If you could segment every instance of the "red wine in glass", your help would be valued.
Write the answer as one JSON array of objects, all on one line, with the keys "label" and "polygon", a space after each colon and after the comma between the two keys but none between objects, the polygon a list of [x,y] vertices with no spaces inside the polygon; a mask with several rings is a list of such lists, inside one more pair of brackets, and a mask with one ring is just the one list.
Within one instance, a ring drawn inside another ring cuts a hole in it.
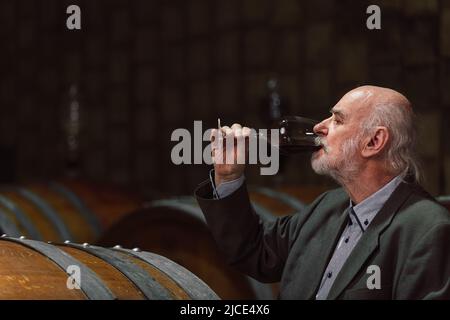
[{"label": "red wine in glass", "polygon": [[302,117],[294,116],[285,116],[276,121],[271,128],[279,130],[279,142],[273,147],[278,147],[281,154],[287,155],[308,152],[313,152],[323,148],[318,137],[314,132],[313,127],[319,122],[314,120]]}]

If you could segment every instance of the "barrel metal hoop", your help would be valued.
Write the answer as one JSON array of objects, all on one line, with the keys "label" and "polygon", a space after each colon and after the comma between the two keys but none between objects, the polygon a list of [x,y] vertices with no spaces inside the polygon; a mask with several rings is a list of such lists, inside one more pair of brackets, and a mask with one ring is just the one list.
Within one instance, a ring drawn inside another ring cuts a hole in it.
[{"label": "barrel metal hoop", "polygon": [[253,189],[255,190],[253,191],[260,193],[269,197],[277,199],[296,210],[299,211],[303,210],[305,208],[305,204],[300,201],[294,197],[285,193],[275,190],[268,188],[262,187],[258,187]]},{"label": "barrel metal hoop", "polygon": [[1,238],[5,240],[21,244],[32,249],[50,259],[66,273],[69,266],[74,265],[80,267],[80,275],[82,278],[80,285],[81,289],[90,300],[113,300],[117,298],[115,296],[111,291],[98,276],[98,275],[81,262],[57,247],[43,242],[25,239],[21,239],[6,237]]},{"label": "barrel metal hoop", "polygon": [[11,190],[15,190],[22,196],[30,201],[40,209],[42,213],[46,216],[55,228],[62,240],[68,239],[69,240],[73,240],[71,233],[61,218],[49,204],[48,204],[36,194],[26,189],[21,187],[11,188]]},{"label": "barrel metal hoop", "polygon": [[251,203],[256,213],[265,220],[269,222],[276,220],[276,216],[270,211],[264,207],[254,202]]},{"label": "barrel metal hoop", "polygon": [[191,205],[184,200],[183,199],[181,203],[180,200],[176,198],[172,199],[165,199],[152,201],[150,204],[151,207],[167,207],[179,210],[186,212],[193,217],[202,221],[206,223],[206,221],[202,213],[201,209],[197,206]]},{"label": "barrel metal hoop", "polygon": [[23,227],[27,233],[29,237],[30,237],[37,240],[43,240],[43,237],[30,220],[27,214],[24,213],[19,207],[6,197],[2,195],[0,195],[0,204],[2,205],[14,213],[16,217],[19,222]]},{"label": "barrel metal hoop", "polygon": [[450,202],[450,195],[440,195],[442,196],[437,196],[436,199],[438,202]]},{"label": "barrel metal hoop", "polygon": [[144,269],[130,261],[125,259],[117,252],[113,250],[91,245],[87,246],[76,244],[68,243],[63,245],[66,246],[73,247],[77,249],[82,250],[103,260],[113,266],[128,278],[144,295],[148,299],[165,300],[172,299],[172,297],[168,290],[162,286],[147,272]]},{"label": "barrel metal hoop", "polygon": [[112,250],[120,251],[136,257],[142,260],[161,271],[169,277],[182,288],[186,291],[190,298],[195,299],[202,299],[215,300],[220,299],[202,280],[183,267],[164,257],[150,252],[137,252],[132,250],[119,248],[115,248]]},{"label": "barrel metal hoop", "polygon": [[54,191],[60,194],[64,197],[68,199],[72,204],[88,222],[90,226],[94,230],[94,235],[97,239],[101,234],[102,228],[97,216],[91,211],[81,198],[79,198],[76,194],[66,187],[58,183],[54,182],[50,182],[49,187]]},{"label": "barrel metal hoop", "polygon": [[274,295],[272,289],[270,285],[266,283],[262,283],[251,277],[248,276],[246,277],[256,296],[256,300],[272,300],[274,299]]},{"label": "barrel metal hoop", "polygon": [[[183,211],[187,213],[191,216],[205,223],[207,223],[202,212],[200,208],[189,203],[184,199],[180,200],[176,198],[171,199],[165,199],[152,201],[150,204],[151,207],[166,207],[175,209]],[[261,216],[265,218],[265,220],[272,221],[276,219],[276,218],[269,210],[258,204],[251,202],[256,212]]]},{"label": "barrel metal hoop", "polygon": [[19,230],[18,230],[17,226],[11,218],[3,211],[5,210],[0,209],[0,224],[1,232],[10,236],[14,237],[18,237],[21,235]]}]

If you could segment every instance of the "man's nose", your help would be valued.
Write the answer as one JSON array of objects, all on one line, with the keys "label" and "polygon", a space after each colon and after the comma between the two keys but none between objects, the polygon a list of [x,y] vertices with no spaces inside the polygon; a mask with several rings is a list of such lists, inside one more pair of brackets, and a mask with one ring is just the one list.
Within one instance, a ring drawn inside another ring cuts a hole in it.
[{"label": "man's nose", "polygon": [[320,135],[324,136],[328,134],[328,129],[326,124],[328,119],[326,119],[321,122],[315,125],[313,128],[314,133],[318,134],[316,135]]}]

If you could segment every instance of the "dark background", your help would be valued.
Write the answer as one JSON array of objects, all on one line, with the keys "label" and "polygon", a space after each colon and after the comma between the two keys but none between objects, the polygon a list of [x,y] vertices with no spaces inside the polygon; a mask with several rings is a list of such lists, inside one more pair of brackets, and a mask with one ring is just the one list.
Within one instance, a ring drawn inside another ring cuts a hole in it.
[{"label": "dark background", "polygon": [[[218,117],[222,118],[222,125],[237,122],[257,128],[264,125],[264,101],[268,94],[266,83],[272,76],[279,80],[283,108],[294,114],[321,120],[344,93],[358,85],[369,84],[391,87],[405,94],[413,103],[418,116],[420,143],[419,149],[426,175],[425,187],[434,195],[450,193],[450,147],[449,143],[450,71],[450,0],[403,0],[368,1],[318,0],[310,1],[288,0],[143,0],[124,1],[108,0],[66,1],[56,0],[0,0],[0,177],[3,182],[14,183],[32,179],[45,180],[58,178],[67,174],[67,152],[65,147],[64,116],[70,103],[69,87],[76,84],[79,91],[81,129],[78,176],[95,181],[115,183],[142,192],[149,198],[180,194],[191,194],[195,186],[207,177],[208,167],[204,165],[172,165],[169,152],[175,144],[169,140],[172,130],[184,127],[193,132],[193,120],[204,120],[204,128],[216,126]],[[277,184],[332,185],[331,180],[313,174],[309,164],[309,156],[301,155],[288,159],[283,172],[275,177],[260,177],[257,168],[250,169],[248,175],[251,183],[271,186]],[[66,7],[74,3],[81,7],[82,28],[79,32],[66,29]],[[382,14],[382,30],[366,29],[366,7],[371,4],[379,4]]]}]

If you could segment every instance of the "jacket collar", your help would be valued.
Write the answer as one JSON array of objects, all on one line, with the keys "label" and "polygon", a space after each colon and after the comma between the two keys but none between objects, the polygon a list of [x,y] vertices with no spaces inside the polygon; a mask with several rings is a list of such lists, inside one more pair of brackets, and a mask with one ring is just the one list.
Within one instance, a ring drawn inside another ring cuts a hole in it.
[{"label": "jacket collar", "polygon": [[357,244],[340,271],[328,295],[327,299],[336,299],[345,289],[360,270],[366,261],[378,246],[379,244],[379,237],[390,224],[393,218],[399,209],[407,199],[412,192],[414,184],[410,184],[402,182],[391,195],[369,226]]}]

